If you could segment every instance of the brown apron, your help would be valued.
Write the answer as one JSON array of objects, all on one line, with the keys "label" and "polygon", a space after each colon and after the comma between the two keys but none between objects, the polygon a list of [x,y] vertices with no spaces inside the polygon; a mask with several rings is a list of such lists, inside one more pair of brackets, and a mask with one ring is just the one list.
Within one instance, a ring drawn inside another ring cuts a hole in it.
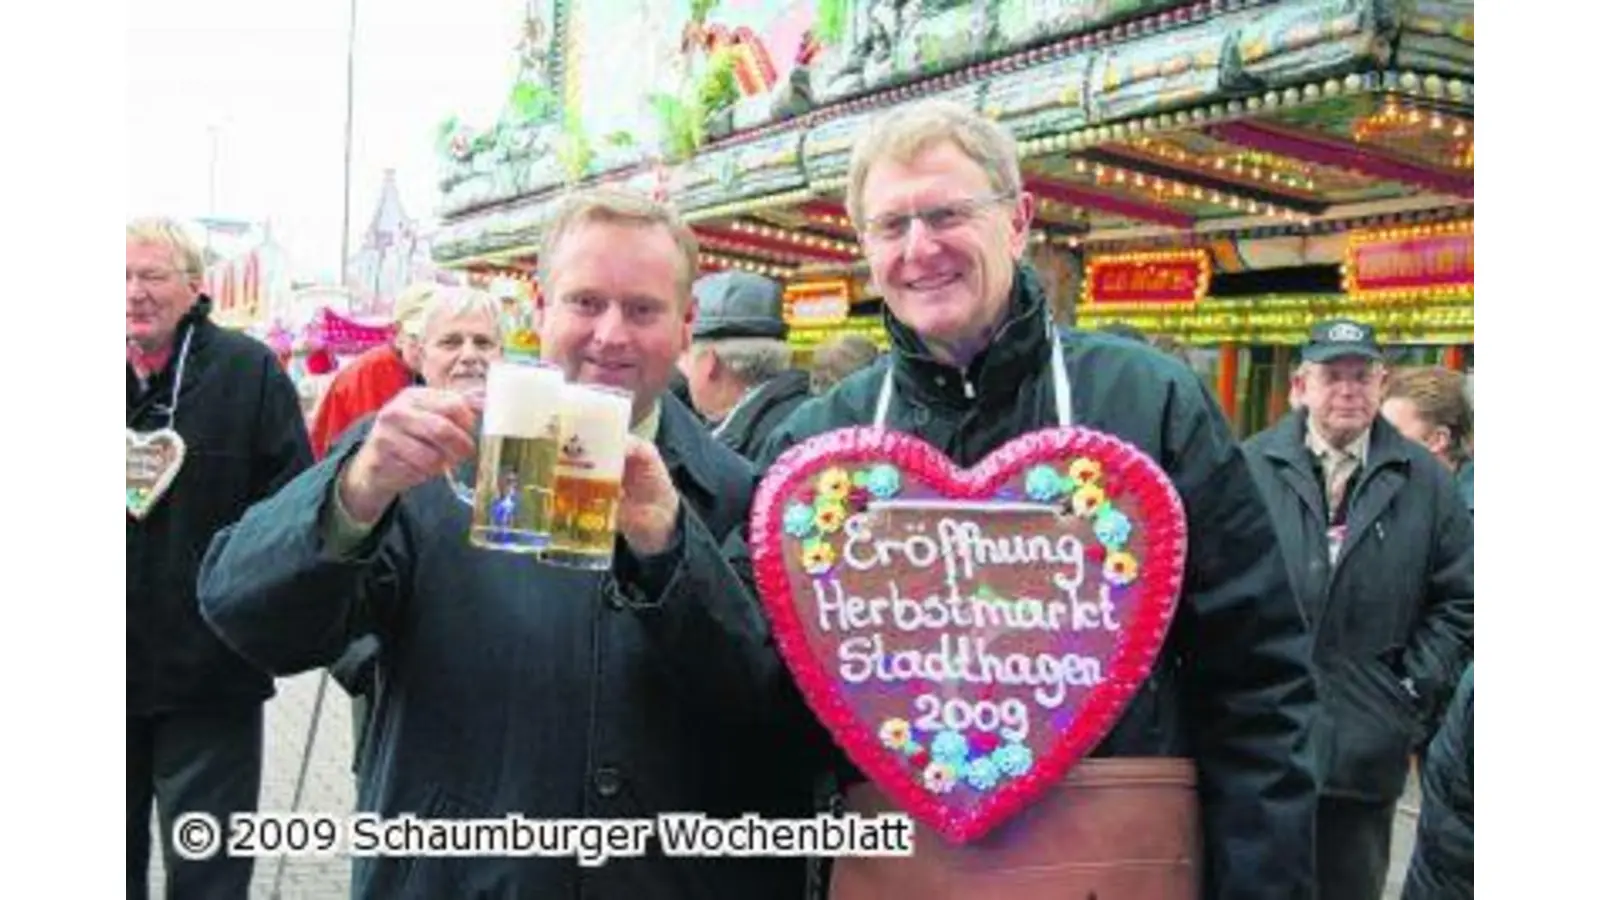
[{"label": "brown apron", "polygon": [[[829,900],[971,900],[975,898],[1023,900],[1197,900],[1201,889],[1201,834],[1195,769],[1191,760],[1174,758],[1096,758],[1081,761],[1058,787],[980,839],[961,846],[948,843],[920,822],[916,824],[914,857],[839,857],[834,863]],[[898,809],[869,781],[846,792],[849,811],[871,815]]]}]

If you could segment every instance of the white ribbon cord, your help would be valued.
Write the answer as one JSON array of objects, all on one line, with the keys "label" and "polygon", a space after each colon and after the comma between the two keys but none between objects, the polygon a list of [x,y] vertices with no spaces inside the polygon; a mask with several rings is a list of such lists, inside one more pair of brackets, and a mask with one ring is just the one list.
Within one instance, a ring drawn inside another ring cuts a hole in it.
[{"label": "white ribbon cord", "polygon": [[185,372],[186,359],[189,354],[190,344],[194,329],[192,325],[186,330],[183,342],[178,355],[170,403],[168,407],[168,419],[167,428],[175,431],[175,422],[181,388]]}]

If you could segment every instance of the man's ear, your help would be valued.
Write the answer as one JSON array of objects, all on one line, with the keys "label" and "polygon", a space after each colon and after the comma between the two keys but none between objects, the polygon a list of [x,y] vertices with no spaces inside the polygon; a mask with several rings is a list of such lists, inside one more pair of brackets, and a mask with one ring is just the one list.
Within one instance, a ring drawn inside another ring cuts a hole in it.
[{"label": "man's ear", "polygon": [[1437,426],[1431,430],[1425,443],[1430,452],[1443,456],[1450,445],[1453,435],[1451,429],[1447,426]]},{"label": "man's ear", "polygon": [[1029,233],[1036,209],[1036,200],[1030,192],[1022,191],[1018,196],[1015,206],[1011,209],[1011,221],[1013,245],[1013,251],[1016,258],[1020,259],[1027,250]]}]

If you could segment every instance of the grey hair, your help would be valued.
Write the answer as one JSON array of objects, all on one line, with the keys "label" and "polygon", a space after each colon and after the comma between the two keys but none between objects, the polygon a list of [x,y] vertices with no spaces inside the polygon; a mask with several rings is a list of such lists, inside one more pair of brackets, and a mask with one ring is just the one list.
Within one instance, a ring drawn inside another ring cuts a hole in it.
[{"label": "grey hair", "polygon": [[419,319],[421,327],[418,337],[425,339],[435,322],[441,315],[454,318],[472,314],[486,314],[495,325],[496,336],[501,338],[499,325],[501,310],[498,302],[486,292],[470,288],[456,287],[439,287],[429,298]]},{"label": "grey hair", "polygon": [[771,338],[755,338],[739,337],[695,342],[693,346],[696,356],[708,347],[712,349],[721,363],[727,366],[733,377],[748,385],[760,384],[780,374],[792,366],[793,348],[783,340]]}]

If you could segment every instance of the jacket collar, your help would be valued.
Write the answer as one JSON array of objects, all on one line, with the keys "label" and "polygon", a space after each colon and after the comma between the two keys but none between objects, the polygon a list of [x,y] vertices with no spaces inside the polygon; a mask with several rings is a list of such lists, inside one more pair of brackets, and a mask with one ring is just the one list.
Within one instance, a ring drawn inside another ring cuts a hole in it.
[{"label": "jacket collar", "polygon": [[[1303,408],[1286,416],[1263,435],[1262,451],[1265,456],[1300,470],[1309,477],[1313,475],[1311,454],[1306,444],[1308,412]],[[1405,438],[1380,415],[1376,417],[1369,433],[1364,471],[1375,471],[1388,465],[1405,463],[1407,458]]]},{"label": "jacket collar", "polygon": [[[884,309],[885,326],[890,336],[897,391],[950,406],[964,407],[987,398],[1014,395],[1018,384],[1048,367],[1054,330],[1049,323],[1047,299],[1034,269],[1024,261],[1016,263],[1007,316],[987,347],[964,369],[937,361],[916,332],[893,316],[886,303]],[[973,396],[966,394],[970,384]]]},{"label": "jacket collar", "polygon": [[170,402],[178,355],[183,352],[185,338],[192,331],[188,349],[189,360],[181,390],[185,392],[184,396],[196,389],[206,372],[202,354],[218,327],[208,319],[212,301],[207,295],[201,294],[189,310],[180,318],[175,334],[173,355],[161,370],[152,374],[147,384],[141,385],[131,363],[125,361],[126,383],[126,420],[130,428],[152,408],[165,409]]},{"label": "jacket collar", "polygon": [[720,422],[709,427],[714,437],[742,433],[751,423],[760,419],[774,406],[809,393],[809,375],[801,370],[785,370],[764,382],[750,389]]}]

